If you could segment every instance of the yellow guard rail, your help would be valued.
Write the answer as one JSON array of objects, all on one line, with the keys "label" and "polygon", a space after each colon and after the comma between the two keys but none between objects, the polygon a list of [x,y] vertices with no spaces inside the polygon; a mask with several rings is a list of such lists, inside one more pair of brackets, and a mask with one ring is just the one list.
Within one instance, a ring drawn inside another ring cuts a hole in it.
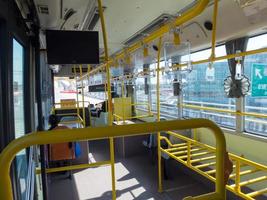
[{"label": "yellow guard rail", "polygon": [[[178,133],[173,131],[164,132],[175,138],[182,140],[180,144],[173,144],[167,137],[161,136],[160,139],[166,141],[169,147],[165,148],[160,147],[161,151],[177,161],[210,180],[214,182],[216,181],[215,174],[216,176],[216,170],[214,167],[216,164],[215,159],[215,155],[216,149],[213,147],[202,143],[196,140],[189,138]],[[230,160],[234,163],[233,170],[229,177],[229,180],[226,186],[227,190],[247,200],[253,200],[257,199],[261,195],[267,193],[267,187],[261,186],[263,187],[256,190],[250,191],[245,192],[243,187],[254,184],[259,182],[263,183],[267,178],[266,171],[267,173],[267,166],[251,161],[239,156],[229,153]],[[246,177],[246,175],[254,175],[250,177]]]},{"label": "yellow guard rail", "polygon": [[221,129],[216,124],[209,120],[205,119],[192,119],[188,120],[179,120],[139,124],[116,126],[111,126],[95,128],[71,129],[41,132],[37,132],[26,135],[13,141],[4,149],[0,155],[0,199],[7,200],[13,200],[12,186],[10,176],[10,170],[11,164],[17,153],[24,149],[33,145],[40,145],[67,142],[86,140],[92,140],[105,138],[137,135],[141,135],[147,133],[162,131],[178,130],[200,128],[209,128],[213,133],[216,139],[216,190],[212,193],[193,198],[191,199],[205,199],[209,200],[212,199],[225,200],[225,196],[226,190],[224,182],[224,164],[226,153],[226,144],[224,135]]}]

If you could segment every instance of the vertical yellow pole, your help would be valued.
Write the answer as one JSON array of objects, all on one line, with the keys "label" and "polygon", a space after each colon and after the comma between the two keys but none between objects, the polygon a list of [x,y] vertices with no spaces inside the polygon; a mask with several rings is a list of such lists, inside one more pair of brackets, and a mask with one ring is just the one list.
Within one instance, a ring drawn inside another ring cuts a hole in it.
[{"label": "vertical yellow pole", "polygon": [[218,8],[218,0],[214,0],[214,4],[213,17],[213,23],[212,21],[213,25],[212,40],[212,46],[211,59],[214,59],[215,57],[216,40],[217,22]]},{"label": "vertical yellow pole", "polygon": [[[157,64],[157,88],[156,86],[157,92],[157,120],[159,123],[160,119],[160,76],[160,63],[161,53],[162,39],[160,36],[158,46]],[[158,160],[158,191],[161,192],[162,192],[162,180],[161,163],[161,153],[160,146],[161,148],[160,141],[160,132],[158,132],[157,135],[157,140]]]},{"label": "vertical yellow pole", "polygon": [[125,109],[124,94],[124,79],[122,79],[121,85],[122,99],[122,114],[123,124],[125,124]]},{"label": "vertical yellow pole", "polygon": [[[86,123],[84,122],[86,122],[85,117],[85,111],[84,96],[84,87],[83,80],[80,79],[80,82],[81,80],[82,94],[82,105],[83,119],[83,127],[86,127]],[[80,78],[82,77],[82,65],[79,66],[80,72]]]},{"label": "vertical yellow pole", "polygon": [[[108,48],[107,41],[107,37],[105,23],[104,14],[103,16],[102,1],[100,0],[98,0],[98,6],[101,23],[103,36],[104,46],[105,53],[106,71],[107,77],[108,97],[108,122],[109,126],[112,126],[112,103],[111,90],[111,86],[109,62]],[[115,179],[115,166],[114,147],[114,137],[110,138],[110,153],[111,165],[112,185],[112,200],[115,200],[116,198]]]},{"label": "vertical yellow pole", "polygon": [[[219,152],[222,150],[217,147],[217,151],[216,156],[218,160],[216,164],[216,192],[222,196],[222,199],[226,199],[226,192],[224,182],[225,181],[219,181],[225,177],[220,177],[223,175],[218,173],[220,172],[218,171],[223,171],[224,169],[224,161],[225,163],[224,157],[225,155],[221,158],[222,155],[217,152]],[[213,20],[213,24],[212,41],[212,48],[211,59],[214,59],[215,57],[216,39],[217,24],[218,6],[218,1],[220,0],[214,0]],[[222,167],[222,170],[221,169]]]},{"label": "vertical yellow pole", "polygon": [[76,85],[76,103],[77,113],[77,117],[79,117],[79,99],[78,94],[77,79],[76,66],[74,66],[74,73]]},{"label": "vertical yellow pole", "polygon": [[187,165],[190,166],[191,164],[191,143],[189,140],[187,143]]},{"label": "vertical yellow pole", "polygon": [[[89,118],[89,125],[91,128],[91,113],[90,104],[90,100],[88,103],[89,110],[88,108]],[[87,75],[88,73],[88,82],[90,77],[90,72],[91,68],[90,64],[88,64]],[[89,87],[88,88],[88,95],[89,93]],[[88,84],[89,85],[89,81]]]},{"label": "vertical yellow pole", "polygon": [[193,139],[197,141],[198,141],[198,134],[197,136],[198,132],[197,134],[197,129],[193,129]]},{"label": "vertical yellow pole", "polygon": [[108,101],[107,88],[107,80],[105,83],[105,106],[107,109],[108,105],[107,107],[108,104],[107,99]]},{"label": "vertical yellow pole", "polygon": [[236,160],[236,170],[235,174],[236,172],[235,181],[235,189],[237,193],[240,193],[241,190],[240,185],[240,161],[238,160]]}]

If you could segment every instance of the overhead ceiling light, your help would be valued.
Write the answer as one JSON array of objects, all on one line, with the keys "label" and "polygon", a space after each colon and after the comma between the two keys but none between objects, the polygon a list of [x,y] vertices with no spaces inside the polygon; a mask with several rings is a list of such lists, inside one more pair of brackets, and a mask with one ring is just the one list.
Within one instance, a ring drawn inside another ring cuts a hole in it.
[{"label": "overhead ceiling light", "polygon": [[49,10],[48,5],[37,5],[37,8],[39,13],[48,15],[49,14]]},{"label": "overhead ceiling light", "polygon": [[[90,3],[89,3],[85,13],[86,13],[84,17],[83,18],[82,23],[80,25],[79,29],[82,30],[93,30],[95,27],[100,18],[99,13],[98,5],[97,4],[95,0],[91,0]],[[103,12],[105,11],[106,7],[102,6]]]},{"label": "overhead ceiling light", "polygon": [[125,41],[122,43],[126,46],[128,46],[139,40],[145,36],[146,35],[152,32],[167,22],[165,21],[167,21],[174,17],[173,16],[169,14],[162,14],[154,20],[148,25],[146,26],[142,29],[129,38]]},{"label": "overhead ceiling light", "polygon": [[244,8],[251,5],[257,1],[255,0],[236,0],[236,1],[242,9],[243,8]]},{"label": "overhead ceiling light", "polygon": [[71,16],[72,16],[78,11],[75,11],[75,10],[71,8],[67,10],[67,11],[64,15],[63,19],[64,21],[60,27],[60,29],[64,29],[63,28],[65,24]]}]

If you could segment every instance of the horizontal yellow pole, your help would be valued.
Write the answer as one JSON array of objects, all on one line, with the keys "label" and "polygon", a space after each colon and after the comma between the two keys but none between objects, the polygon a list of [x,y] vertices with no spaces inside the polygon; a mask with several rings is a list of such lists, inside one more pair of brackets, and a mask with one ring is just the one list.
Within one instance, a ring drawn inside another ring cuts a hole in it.
[{"label": "horizontal yellow pole", "polygon": [[209,175],[217,173],[216,172],[216,170],[214,169],[212,170],[211,170],[204,172],[208,174]]},{"label": "horizontal yellow pole", "polygon": [[71,121],[62,121],[58,123],[61,124],[71,124],[78,123],[82,123],[82,121],[80,120],[73,120]]},{"label": "horizontal yellow pole", "polygon": [[209,162],[211,163],[207,163],[194,166],[194,167],[198,168],[198,169],[207,167],[212,166],[216,164],[216,162]]},{"label": "horizontal yellow pole", "polygon": [[58,116],[71,116],[69,115],[74,116],[75,115],[76,117],[77,113],[64,113],[66,114],[62,113],[64,114],[55,114]]},{"label": "horizontal yellow pole", "polygon": [[[202,153],[198,153],[192,154],[190,155],[191,159],[193,157],[201,156],[213,153],[214,152],[200,152]],[[183,159],[188,158],[188,155],[184,155],[186,156],[180,156],[176,158]]]},{"label": "horizontal yellow pole", "polygon": [[[213,169],[208,171],[203,171],[199,170],[199,169],[216,165],[216,162],[211,162],[203,164],[192,166],[193,165],[188,165],[187,161],[182,159],[188,158],[186,157],[188,156],[180,157],[176,157],[175,152],[171,152],[167,151],[169,149],[165,149],[161,148],[161,151],[165,152],[167,154],[174,159],[183,164],[202,175],[210,180],[215,182],[217,180],[210,174],[215,174],[217,169]],[[236,191],[234,185],[225,185],[228,190],[241,197],[248,200],[252,200],[254,199],[246,194],[245,194],[240,191]],[[190,142],[192,139],[186,137],[174,132],[170,131],[167,132],[172,135],[175,136],[175,134],[177,138],[184,139],[184,141]],[[266,180],[265,179],[265,177],[260,177],[255,179],[244,182],[241,184],[250,184],[262,181]],[[244,175],[252,173],[258,171],[260,171],[260,169],[253,169],[251,170],[247,170],[240,173],[240,175]],[[241,166],[245,166],[243,162],[244,158],[236,156],[233,155],[234,159],[239,161],[239,163],[242,159]],[[266,192],[264,191],[266,190],[262,190],[257,192],[251,194],[256,196]],[[213,149],[215,148],[207,146],[205,146],[209,148],[204,148],[205,150],[207,149],[211,149],[209,153],[214,153]],[[197,147],[199,146],[198,143],[200,142],[196,141],[194,145]],[[178,151],[177,153],[183,152],[184,154],[189,153],[185,150],[180,152]],[[248,166],[256,166],[254,165],[256,164],[251,161],[249,161],[253,163],[252,164]],[[232,174],[229,178],[233,178],[236,174]],[[232,168],[236,168],[235,164]],[[185,143],[181,144],[185,146]],[[192,148],[190,152],[192,152],[193,149]],[[264,167],[262,166],[260,165],[260,167]],[[210,159],[210,157],[207,158]],[[174,145],[169,145],[172,146]],[[231,158],[231,153],[230,156]],[[196,198],[191,198],[194,199]]]},{"label": "horizontal yellow pole", "polygon": [[201,110],[211,111],[225,113],[230,114],[243,116],[247,116],[261,118],[267,118],[267,114],[261,114],[249,112],[237,112],[232,110],[222,109],[215,108],[211,107],[204,107],[195,105],[183,104],[182,106],[185,108],[189,108]]},{"label": "horizontal yellow pole", "polygon": [[[173,26],[179,26],[188,21],[192,19],[202,13],[207,6],[209,2],[209,0],[199,0],[197,4],[195,6],[176,18],[175,20],[162,26],[158,29],[154,31],[140,41],[132,45],[125,50],[117,54],[111,58],[109,58],[109,62],[108,63],[109,65],[116,60],[121,59],[123,59],[126,51],[128,55],[134,52],[140,48],[143,47],[143,44],[148,44],[158,38],[159,38],[170,31]],[[94,70],[93,70],[88,74],[85,75],[80,78],[83,79],[89,75],[92,74],[96,73],[104,69],[107,63],[104,64],[99,66]]]},{"label": "horizontal yellow pole", "polygon": [[[187,150],[183,150],[185,151],[173,152],[171,153],[176,156],[184,154],[188,153],[187,152]],[[191,149],[190,153],[191,153],[204,150],[203,148],[198,148],[194,149]]]},{"label": "horizontal yellow pole", "polygon": [[253,197],[261,195],[267,193],[267,186],[266,188],[253,192],[246,194],[248,196]]},{"label": "horizontal yellow pole", "polygon": [[195,197],[187,197],[182,200],[225,200],[221,198],[220,195],[219,195],[216,193],[208,193],[210,194],[206,194]]},{"label": "horizontal yellow pole", "polygon": [[183,146],[188,144],[186,143],[180,143],[178,144],[172,144],[171,147],[178,147]]},{"label": "horizontal yellow pole", "polygon": [[71,109],[76,110],[78,108],[76,107],[67,107],[63,108],[54,108],[54,111],[60,110],[58,111],[63,110],[73,110]]},{"label": "horizontal yellow pole", "polygon": [[233,154],[229,154],[230,158],[233,160],[239,160],[242,164],[240,165],[247,165],[252,166],[260,170],[267,172],[267,166],[265,165],[260,164],[247,159]]},{"label": "horizontal yellow pole", "polygon": [[[217,143],[217,165],[223,166],[224,159],[226,148],[225,138],[221,129],[212,121],[205,119],[192,119],[188,120],[180,120],[156,122],[151,123],[114,126],[100,127],[96,128],[88,127],[90,128],[73,129],[55,130],[43,132],[37,132],[23,136],[10,142],[5,149],[0,153],[0,199],[12,200],[12,187],[9,174],[12,161],[17,153],[26,148],[35,145],[53,144],[58,143],[77,141],[89,140],[104,139],[102,138],[142,135],[147,133],[174,130],[180,130],[198,128],[210,128],[215,135]],[[223,174],[224,176],[223,168],[218,168],[217,173],[216,173],[221,179],[218,178],[216,184],[216,191],[223,195],[225,191],[225,186],[223,185]]]},{"label": "horizontal yellow pole", "polygon": [[[195,65],[202,64],[206,63],[219,61],[228,59],[232,59],[238,57],[242,57],[252,55],[263,53],[265,53],[267,52],[267,48],[263,48],[261,49],[253,50],[239,53],[233,54],[228,55],[219,57],[211,58],[198,61],[193,62],[190,64]],[[183,67],[185,67],[188,65],[186,64],[176,64],[178,65],[174,65],[170,68],[175,69]]]},{"label": "horizontal yellow pole", "polygon": [[215,159],[216,158],[215,154],[214,156],[211,156],[197,159],[191,160],[191,162],[192,164],[198,162],[209,160]]},{"label": "horizontal yellow pole", "polygon": [[[161,147],[161,151],[165,152],[168,155],[175,160],[183,164],[189,168],[203,176],[216,183],[218,182],[218,179],[215,178],[206,174],[206,173],[200,170],[192,165],[188,165],[186,159],[185,161],[181,159],[179,159],[171,153],[170,153],[166,151],[162,148]],[[217,164],[216,167],[218,167]]]},{"label": "horizontal yellow pole", "polygon": [[[240,165],[245,165],[245,164],[256,168],[263,171],[267,172],[267,166],[257,163],[242,157],[238,156],[234,154],[229,153],[229,156],[231,160],[239,160],[242,164]],[[168,131],[167,133],[182,140],[191,142],[191,143],[215,152],[216,149],[214,147],[201,143],[190,138],[186,137],[182,135],[172,131]],[[205,165],[204,163],[203,166]],[[235,168],[235,165],[234,166]]]},{"label": "horizontal yellow pole", "polygon": [[[66,171],[76,170],[88,168],[94,167],[98,167],[108,165],[112,164],[111,163],[110,161],[101,161],[103,162],[90,163],[86,164],[74,165],[61,167],[55,168],[49,168],[45,169],[45,172],[48,173],[53,173],[57,172]],[[36,174],[40,174],[41,173],[41,169],[40,168],[36,168]]]},{"label": "horizontal yellow pole", "polygon": [[168,131],[167,133],[173,136],[185,141],[190,142],[195,145],[197,145],[201,147],[209,149],[210,151],[214,151],[215,153],[216,149],[215,148],[210,146],[197,141],[190,138],[186,137],[182,135],[172,131]]},{"label": "horizontal yellow pole", "polygon": [[124,120],[139,119],[143,118],[152,117],[153,115],[154,114],[140,115],[128,117],[124,117],[123,119],[123,117],[116,114],[113,114],[114,117],[118,119]]},{"label": "horizontal yellow pole", "polygon": [[[253,50],[239,53],[235,54],[232,54],[224,56],[212,58],[202,60],[193,62],[190,64],[195,65],[207,63],[219,61],[223,60],[230,59],[238,57],[242,57],[252,55],[263,53],[265,53],[267,52],[267,48],[263,48],[261,49]],[[171,69],[175,70],[179,68],[185,67],[189,64],[177,64],[172,66]],[[139,73],[134,73],[129,75],[125,75],[122,77],[127,77],[125,76],[131,77],[135,75],[141,75],[145,72],[137,72]],[[162,71],[166,70],[165,69],[165,67],[163,67],[159,70]],[[152,72],[154,71],[149,70],[151,71],[147,71],[146,73]],[[93,73],[95,73],[99,70],[97,70]]]},{"label": "horizontal yellow pole", "polygon": [[[240,175],[240,176],[249,174],[254,173],[260,171],[259,169],[249,169],[251,170],[246,170],[239,173]],[[237,176],[236,175],[235,173],[233,174],[231,174],[229,178],[231,178],[231,179]]]},{"label": "horizontal yellow pole", "polygon": [[[206,177],[211,180],[215,182],[216,188],[216,192],[223,198],[221,199],[225,199],[225,189],[224,190],[221,190],[223,186],[225,188],[224,181],[224,161],[221,163],[217,161],[221,159],[217,159],[222,155],[219,155],[220,148],[218,148],[218,144],[216,141],[216,149],[215,154],[216,155],[203,158],[191,160],[189,162],[186,160],[184,160],[180,159],[171,153],[162,148],[159,149],[164,152],[171,157],[181,163],[185,165],[191,169]],[[206,174],[206,173],[202,171],[197,168],[195,168],[192,164],[196,162],[206,161],[207,160],[212,160],[210,159],[215,159],[216,161],[216,172],[217,170],[216,176],[215,178]],[[175,137],[186,141],[192,145],[200,144],[202,144],[194,140],[171,131],[168,131],[167,133],[174,136]],[[202,145],[204,144],[201,145],[205,147],[207,146],[208,148],[208,145]],[[224,152],[224,157],[226,154],[226,152]],[[213,150],[210,151],[213,152]],[[217,137],[216,140],[217,142]]]},{"label": "horizontal yellow pole", "polygon": [[168,146],[172,146],[172,144],[168,139],[168,138],[164,136],[160,136],[159,138],[160,140],[164,140],[168,145]]},{"label": "horizontal yellow pole", "polygon": [[[54,105],[64,105],[68,104],[68,102],[57,102],[59,103],[54,103]],[[69,103],[74,104],[73,103],[75,104],[84,102],[91,103],[88,101],[74,101]]]},{"label": "horizontal yellow pole", "polygon": [[187,145],[184,145],[184,146],[173,148],[166,149],[167,152],[171,152],[172,154],[173,151],[177,151],[187,149]]},{"label": "horizontal yellow pole", "polygon": [[[240,185],[241,186],[243,186],[256,183],[258,182],[267,180],[267,176],[264,176],[256,178],[241,182]],[[235,187],[235,184],[229,186],[234,187]]]}]

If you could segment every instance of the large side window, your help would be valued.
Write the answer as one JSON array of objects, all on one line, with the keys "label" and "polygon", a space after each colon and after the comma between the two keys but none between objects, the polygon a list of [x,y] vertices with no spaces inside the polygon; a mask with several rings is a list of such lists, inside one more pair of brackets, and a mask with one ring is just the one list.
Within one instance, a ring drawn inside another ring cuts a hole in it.
[{"label": "large side window", "polygon": [[[13,101],[14,109],[14,120],[15,134],[15,138],[19,138],[25,134],[25,130],[24,99],[24,49],[23,47],[17,40],[13,39],[13,95],[14,103]],[[26,194],[26,190],[27,166],[27,157],[26,150],[23,150],[17,154],[16,159],[17,173],[19,188],[21,196],[21,199],[24,199]]]},{"label": "large side window", "polygon": [[[214,110],[215,109],[231,110],[235,111],[235,99],[230,99],[225,96],[223,85],[225,78],[230,75],[227,60],[226,60],[216,62],[211,65],[209,63],[194,65],[192,72],[183,74],[184,93],[183,100],[184,104],[183,115],[184,117],[193,118],[198,117],[211,119],[222,126],[234,128],[236,123],[235,116]],[[206,59],[210,56],[211,50],[210,49],[198,52],[191,55],[191,59],[194,61]],[[216,48],[216,57],[226,55],[225,46],[220,46]]]},{"label": "large side window", "polygon": [[[176,72],[160,72],[159,76],[160,82],[160,115],[165,118],[168,119],[174,119],[178,117],[178,109],[177,105],[178,101],[178,97],[173,95],[173,80],[177,78],[176,76]],[[155,113],[157,110],[157,92],[156,94],[157,88],[157,77],[152,75],[151,80],[151,85],[152,91],[151,89],[152,103],[152,109]],[[160,67],[164,67],[166,63],[162,62],[161,61],[160,66]],[[155,64],[155,70],[156,68],[157,64],[156,66]]]},{"label": "large side window", "polygon": [[143,77],[138,77],[136,80],[135,84],[136,94],[136,99],[137,107],[138,109],[142,109],[143,111],[147,111],[147,106],[144,105],[147,104],[148,104],[148,94],[145,87],[146,87],[145,82],[145,78]]},{"label": "large side window", "polygon": [[[249,94],[246,98],[245,105],[245,112],[251,112],[261,114],[267,114],[267,59],[267,53],[263,53],[261,54],[257,54],[245,57],[245,66],[244,68],[245,74],[251,81],[251,89]],[[260,135],[267,136],[267,118],[262,118],[247,116],[245,119],[245,131],[253,133]],[[248,42],[247,51],[267,47],[267,34],[262,35],[250,38]]]}]

